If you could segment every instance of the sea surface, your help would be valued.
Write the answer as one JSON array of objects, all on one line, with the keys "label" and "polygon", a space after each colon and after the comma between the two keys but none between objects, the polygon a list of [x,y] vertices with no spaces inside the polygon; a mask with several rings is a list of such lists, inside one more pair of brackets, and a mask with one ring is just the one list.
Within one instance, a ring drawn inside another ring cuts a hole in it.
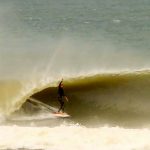
[{"label": "sea surface", "polygon": [[[0,149],[21,150],[78,150],[150,150],[150,56],[150,0],[144,0],[54,0],[0,0]],[[65,111],[72,117],[64,118],[56,118],[51,110],[47,110],[42,106],[29,102],[30,97],[47,104],[52,107],[58,109],[59,105],[57,98],[57,86],[63,77],[64,83],[64,89],[69,101],[65,103]]]}]

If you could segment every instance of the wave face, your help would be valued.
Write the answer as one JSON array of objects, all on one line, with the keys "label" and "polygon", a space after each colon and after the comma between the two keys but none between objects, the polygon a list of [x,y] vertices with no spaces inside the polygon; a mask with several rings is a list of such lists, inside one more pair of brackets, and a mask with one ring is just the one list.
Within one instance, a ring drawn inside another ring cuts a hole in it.
[{"label": "wave face", "polygon": [[[107,73],[87,76],[83,76],[71,78],[67,78],[64,80],[65,92],[69,99],[69,103],[66,103],[65,111],[69,113],[72,117],[73,121],[86,125],[92,126],[101,124],[110,123],[115,125],[132,126],[132,125],[137,126],[149,124],[150,110],[149,111],[150,104],[149,100],[150,96],[150,72],[148,71],[136,71],[138,72]],[[31,84],[26,84],[26,82],[21,82],[14,80],[15,81],[9,80],[11,81],[1,81],[1,95],[0,108],[1,114],[7,115],[12,113],[23,108],[27,102],[28,98],[32,96],[38,100],[48,104],[57,108],[60,106],[57,100],[57,90],[58,80],[54,81],[43,81],[39,82],[35,81],[29,82]],[[32,109],[32,113],[36,114],[36,110]],[[30,107],[28,104],[26,106],[29,111]],[[47,114],[43,115],[42,113],[42,117],[48,116]]]},{"label": "wave face", "polygon": [[[73,116],[74,121],[80,122],[81,124],[88,125],[95,125],[101,123],[109,123],[117,125],[122,125],[126,126],[131,125],[142,125],[147,124],[150,116],[150,109],[149,111],[150,103],[149,99],[150,97],[150,72],[136,72],[134,73],[121,73],[101,74],[87,77],[85,76],[69,79],[64,82],[65,87],[65,91],[70,100],[66,105],[66,111]],[[40,92],[33,95],[33,97],[50,105],[58,107],[57,96],[57,86],[54,87],[50,87]]]}]

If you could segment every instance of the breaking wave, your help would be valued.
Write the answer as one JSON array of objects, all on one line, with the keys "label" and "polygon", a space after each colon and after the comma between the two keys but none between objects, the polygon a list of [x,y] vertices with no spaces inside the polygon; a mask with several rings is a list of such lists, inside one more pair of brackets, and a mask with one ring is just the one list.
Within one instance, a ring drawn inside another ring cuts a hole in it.
[{"label": "breaking wave", "polygon": [[[85,75],[76,77],[68,78],[64,79],[65,91],[70,101],[66,104],[65,111],[72,115],[74,120],[83,124],[97,124],[105,122],[124,125],[132,124],[147,123],[149,122],[148,119],[150,116],[150,109],[149,111],[150,104],[149,100],[150,96],[150,71],[137,71],[135,72],[109,73],[98,74],[94,75]],[[24,82],[14,81],[1,82],[1,93],[0,109],[3,114],[10,114],[15,111],[18,110],[25,104],[29,97],[33,97],[51,106],[58,107],[57,94],[57,90],[58,80],[52,80],[54,81],[42,82],[31,82],[27,86]]]}]

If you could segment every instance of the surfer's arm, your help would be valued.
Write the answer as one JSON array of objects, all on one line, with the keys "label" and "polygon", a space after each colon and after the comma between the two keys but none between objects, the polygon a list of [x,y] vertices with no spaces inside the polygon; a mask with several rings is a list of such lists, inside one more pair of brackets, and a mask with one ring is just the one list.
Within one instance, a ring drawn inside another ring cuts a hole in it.
[{"label": "surfer's arm", "polygon": [[68,103],[69,99],[66,97],[68,96],[64,96],[65,99]]}]

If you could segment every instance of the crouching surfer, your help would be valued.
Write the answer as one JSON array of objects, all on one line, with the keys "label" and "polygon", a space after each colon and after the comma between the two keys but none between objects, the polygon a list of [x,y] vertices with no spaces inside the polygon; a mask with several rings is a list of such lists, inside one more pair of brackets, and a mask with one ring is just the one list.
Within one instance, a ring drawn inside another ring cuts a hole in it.
[{"label": "crouching surfer", "polygon": [[64,112],[64,104],[65,104],[64,100],[66,100],[68,103],[68,99],[64,92],[63,83],[63,79],[62,79],[58,86],[58,100],[60,103],[60,107],[58,111],[58,113],[62,111],[63,114]]}]

